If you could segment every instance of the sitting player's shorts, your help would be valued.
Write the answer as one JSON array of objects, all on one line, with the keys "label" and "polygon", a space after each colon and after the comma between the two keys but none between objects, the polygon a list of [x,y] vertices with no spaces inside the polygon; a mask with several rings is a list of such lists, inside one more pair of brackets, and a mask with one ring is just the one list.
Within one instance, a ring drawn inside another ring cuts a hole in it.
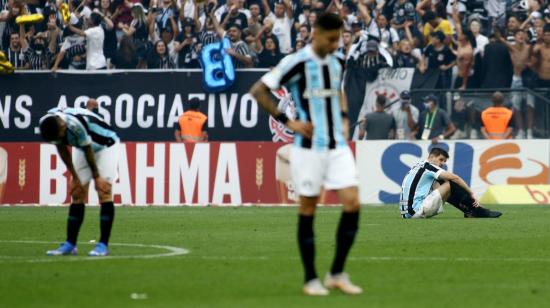
[{"label": "sitting player's shorts", "polygon": [[293,146],[290,155],[291,172],[293,181],[297,195],[307,197],[319,196],[321,191],[321,187],[327,190],[336,190],[350,187],[354,187],[358,185],[358,176],[353,155],[349,147],[343,147],[331,150],[323,150],[321,151]]},{"label": "sitting player's shorts", "polygon": [[429,218],[434,216],[442,212],[443,212],[443,202],[442,197],[439,190],[435,189],[425,198],[420,207],[412,217],[413,218]]},{"label": "sitting player's shorts", "polygon": [[[117,170],[118,172],[119,150],[120,143],[118,141],[111,146],[94,153],[95,159],[99,174],[103,178],[111,184],[118,178]],[[92,173],[86,159],[84,150],[74,148],[72,156],[73,165],[82,185],[89,183],[92,179]]]}]

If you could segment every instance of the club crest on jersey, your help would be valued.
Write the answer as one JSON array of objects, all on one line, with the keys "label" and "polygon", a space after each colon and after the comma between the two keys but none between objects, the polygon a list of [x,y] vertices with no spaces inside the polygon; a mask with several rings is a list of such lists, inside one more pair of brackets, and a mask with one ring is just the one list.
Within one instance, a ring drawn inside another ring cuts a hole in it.
[{"label": "club crest on jersey", "polygon": [[[292,119],[296,119],[296,111],[295,106],[290,94],[285,87],[283,87],[277,90],[271,91],[272,94],[278,102],[278,110],[286,114],[288,118]],[[275,142],[292,142],[294,133],[290,130],[283,124],[278,121],[271,116],[269,118],[269,128],[271,132],[272,136],[272,140]]]}]

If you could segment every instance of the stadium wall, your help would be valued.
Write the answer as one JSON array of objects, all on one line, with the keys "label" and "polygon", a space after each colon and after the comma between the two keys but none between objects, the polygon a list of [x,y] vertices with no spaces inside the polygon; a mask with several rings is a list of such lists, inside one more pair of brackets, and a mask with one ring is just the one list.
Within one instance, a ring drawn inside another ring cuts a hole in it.
[{"label": "stadium wall", "polygon": [[[271,142],[203,143],[197,145],[165,142],[124,142],[122,148],[119,169],[119,179],[114,185],[115,202],[119,204],[138,205],[211,205],[284,204],[293,202],[292,184],[288,180],[288,144]],[[475,140],[471,141],[448,141],[439,145],[450,149],[451,157],[448,163],[448,169],[460,175],[480,197],[491,185],[522,185],[549,184],[550,140],[498,141]],[[8,143],[0,143],[0,204],[48,204],[57,205],[69,202],[67,170],[57,155],[55,146],[42,143]],[[360,182],[360,198],[362,203],[376,204],[383,203],[398,203],[401,179],[415,162],[426,157],[431,145],[429,142],[365,141],[350,144],[356,156]],[[337,202],[333,193],[323,193],[323,204],[333,204]],[[98,203],[92,188],[90,204]]]},{"label": "stadium wall", "polygon": [[[117,132],[123,141],[172,141],[174,137],[174,126],[190,98],[197,98],[202,102],[200,110],[208,116],[208,128],[211,141],[276,141],[288,139],[288,133],[277,128],[276,121],[260,110],[255,100],[248,92],[251,87],[267,70],[254,70],[238,71],[238,77],[231,89],[223,93],[207,94],[202,85],[202,71],[196,70],[144,71],[114,71],[101,73],[86,73],[75,71],[54,73],[46,72],[26,72],[3,76],[0,85],[0,142],[23,142],[40,141],[36,128],[40,117],[53,107],[84,107],[89,97],[96,98],[99,104],[98,112]],[[284,101],[283,97],[273,94],[278,101]]]}]

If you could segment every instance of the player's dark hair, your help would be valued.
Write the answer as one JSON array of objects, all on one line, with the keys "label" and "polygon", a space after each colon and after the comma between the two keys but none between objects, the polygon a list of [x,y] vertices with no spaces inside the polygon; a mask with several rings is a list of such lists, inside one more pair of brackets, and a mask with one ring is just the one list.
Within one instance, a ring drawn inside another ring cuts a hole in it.
[{"label": "player's dark hair", "polygon": [[548,23],[544,25],[543,29],[543,33],[550,32],[550,23]]},{"label": "player's dark hair", "polygon": [[50,116],[45,118],[41,121],[39,126],[41,135],[43,139],[49,142],[52,141],[56,140],[59,134],[60,126],[58,121],[57,116]]},{"label": "player's dark hair", "polygon": [[343,24],[341,17],[335,14],[327,12],[323,12],[318,16],[316,21],[315,23],[315,27],[327,31],[338,30],[342,28]]},{"label": "player's dark hair", "polygon": [[429,155],[431,156],[432,155],[436,157],[440,156],[441,155],[448,159],[449,157],[449,156],[448,152],[443,149],[435,147],[433,148],[432,148]]}]

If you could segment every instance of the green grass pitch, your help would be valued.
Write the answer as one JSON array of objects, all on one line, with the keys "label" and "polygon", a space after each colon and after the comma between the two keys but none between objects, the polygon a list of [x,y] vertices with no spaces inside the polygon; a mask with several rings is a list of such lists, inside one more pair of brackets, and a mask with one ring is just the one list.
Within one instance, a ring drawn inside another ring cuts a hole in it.
[{"label": "green grass pitch", "polygon": [[[451,206],[439,217],[426,220],[404,220],[399,217],[397,206],[363,207],[359,234],[346,267],[353,281],[365,288],[365,294],[355,297],[345,296],[336,291],[323,298],[312,298],[301,295],[302,273],[296,241],[297,208],[201,208],[177,207],[117,208],[111,250],[112,259],[90,260],[85,256],[92,246],[89,241],[98,239],[98,208],[88,208],[79,239],[79,257],[45,257],[45,250],[55,248],[64,238],[67,208],[36,208],[0,207],[0,307],[326,307],[548,307],[550,299],[550,209],[538,206],[495,206],[505,214],[496,220],[465,219]],[[317,266],[320,276],[328,269],[334,253],[334,235],[340,212],[340,208],[320,208],[315,222],[317,245]],[[173,246],[188,249],[188,255],[144,258],[140,256],[164,254],[170,251],[154,247],[118,246],[114,243]]]}]

